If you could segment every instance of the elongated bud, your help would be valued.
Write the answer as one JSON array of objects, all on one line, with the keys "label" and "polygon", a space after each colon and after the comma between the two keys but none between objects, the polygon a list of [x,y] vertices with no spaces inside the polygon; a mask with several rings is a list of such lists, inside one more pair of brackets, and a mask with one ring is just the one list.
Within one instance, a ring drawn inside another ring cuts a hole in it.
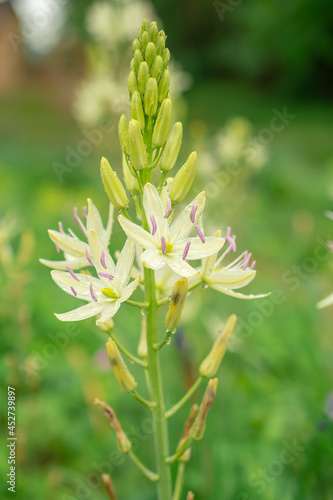
[{"label": "elongated bud", "polygon": [[161,30],[158,34],[158,40],[157,38],[156,44],[157,54],[160,55],[162,54],[165,46],[165,34],[163,30]]},{"label": "elongated bud", "polygon": [[146,17],[142,22],[141,28],[142,34],[145,30],[146,31],[148,32],[150,28],[150,23],[148,19]]},{"label": "elongated bud", "polygon": [[127,207],[128,201],[127,197],[126,192],[120,180],[117,175],[112,169],[108,161],[102,156],[100,170],[101,168],[101,176],[104,188],[110,200],[114,207],[120,210]]},{"label": "elongated bud", "polygon": [[128,89],[131,97],[136,90],[138,90],[138,84],[136,76],[134,71],[130,71],[128,79]]},{"label": "elongated bud", "polygon": [[162,56],[164,68],[165,69],[166,69],[169,63],[170,59],[170,52],[167,48],[163,51]]},{"label": "elongated bud", "polygon": [[132,48],[133,54],[134,54],[136,50],[141,50],[142,48],[142,46],[139,40],[137,39],[135,39],[132,44]]},{"label": "elongated bud", "polygon": [[172,113],[172,104],[171,99],[165,99],[162,104],[159,111],[157,119],[155,124],[152,138],[153,142],[156,146],[161,147],[165,144],[169,134],[171,125]]},{"label": "elongated bud", "polygon": [[181,316],[188,290],[188,282],[187,278],[183,277],[176,281],[173,288],[172,292],[168,311],[165,320],[165,324],[166,330],[172,332],[176,330],[180,322]]},{"label": "elongated bud", "polygon": [[134,378],[130,373],[119,351],[115,342],[110,338],[109,338],[106,344],[106,348],[109,361],[113,372],[116,378],[120,388],[124,392],[132,392],[136,388],[137,384]]},{"label": "elongated bud", "polygon": [[150,67],[152,64],[157,54],[155,45],[153,42],[149,42],[146,48],[145,53],[145,59]]},{"label": "elongated bud", "polygon": [[100,405],[104,413],[108,420],[110,425],[114,430],[116,435],[117,445],[120,452],[124,453],[128,453],[131,449],[132,445],[122,428],[120,422],[119,422],[113,409],[105,403],[96,398],[94,404]]},{"label": "elongated bud", "polygon": [[142,55],[141,50],[136,50],[133,57],[134,61],[134,70],[137,75],[139,68],[139,67],[141,63],[144,60]]},{"label": "elongated bud", "polygon": [[124,180],[126,187],[129,192],[139,192],[140,190],[139,184],[137,178],[133,176],[127,163],[126,158],[124,153],[122,156],[122,164],[123,170]]},{"label": "elongated bud", "polygon": [[151,39],[155,44],[158,34],[158,29],[157,24],[154,20],[150,25],[149,32]]},{"label": "elongated bud", "polygon": [[166,145],[161,157],[160,161],[159,166],[162,171],[167,171],[171,170],[175,163],[177,159],[181,145],[182,141],[183,131],[182,122],[178,122],[174,124],[169,137],[166,143]]},{"label": "elongated bud", "polygon": [[142,34],[141,41],[142,46],[142,50],[144,50],[145,51],[148,44],[150,43],[151,39],[149,34],[148,31],[144,31]]},{"label": "elongated bud", "polygon": [[145,87],[144,100],[144,106],[146,115],[150,116],[154,116],[156,113],[158,102],[158,90],[157,83],[156,79],[152,78],[149,78],[147,82]]},{"label": "elongated bud", "polygon": [[131,101],[131,117],[136,120],[137,120],[139,124],[140,130],[143,130],[145,127],[145,121],[142,103],[139,91],[135,91],[132,96]]},{"label": "elongated bud", "polygon": [[143,314],[142,317],[141,330],[140,339],[137,352],[139,357],[142,358],[146,358],[148,354],[147,345],[147,319],[146,314]]},{"label": "elongated bud", "polygon": [[213,377],[216,373],[220,365],[225,354],[227,348],[228,342],[231,336],[237,319],[236,315],[231,315],[227,321],[223,330],[216,340],[209,354],[203,361],[200,366],[199,371],[202,376],[208,378]]},{"label": "elongated bud", "polygon": [[[191,409],[187,420],[186,420],[182,435],[177,447],[177,451],[180,449],[183,444],[184,443],[188,440],[190,436],[189,435],[190,429],[192,426],[195,418],[197,414],[199,408],[197,404],[194,404]],[[188,448],[179,459],[179,461],[188,462],[191,456],[191,450],[192,449]]]},{"label": "elongated bud", "polygon": [[197,152],[192,152],[185,163],[177,173],[174,179],[170,193],[170,198],[173,202],[178,203],[183,200],[190,189],[194,179],[196,171],[197,159]]},{"label": "elongated bud", "polygon": [[149,76],[149,69],[148,65],[146,61],[143,61],[140,65],[138,72],[137,82],[138,86],[138,88],[142,96],[144,95],[145,89]]},{"label": "elongated bud", "polygon": [[126,151],[128,144],[128,125],[126,117],[123,113],[119,119],[118,130],[119,138],[121,147],[123,151]]},{"label": "elongated bud", "polygon": [[204,434],[206,426],[206,419],[208,412],[212,405],[215,398],[218,380],[217,378],[209,380],[207,387],[201,404],[199,410],[198,414],[189,432],[190,437],[196,440],[201,440]]},{"label": "elongated bud", "polygon": [[117,500],[115,489],[111,478],[110,475],[106,474],[102,474],[102,480],[105,488],[110,500]]},{"label": "elongated bud", "polygon": [[158,91],[158,96],[159,102],[163,102],[164,99],[168,96],[170,88],[170,73],[168,69],[167,69],[163,72],[160,82],[159,80]]},{"label": "elongated bud", "polygon": [[152,65],[150,72],[151,77],[155,78],[157,81],[157,83],[160,79],[162,74],[163,68],[163,64],[162,57],[158,55],[155,59]]},{"label": "elongated bud", "polygon": [[142,170],[148,166],[148,161],[147,154],[140,128],[138,121],[131,119],[129,123],[128,134],[129,154],[131,161],[133,165],[136,170]]}]

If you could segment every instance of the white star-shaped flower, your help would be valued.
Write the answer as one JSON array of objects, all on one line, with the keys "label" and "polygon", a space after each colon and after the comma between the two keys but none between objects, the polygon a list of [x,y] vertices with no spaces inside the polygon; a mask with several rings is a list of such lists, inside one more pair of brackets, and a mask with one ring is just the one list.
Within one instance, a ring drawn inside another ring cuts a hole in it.
[{"label": "white star-shaped flower", "polygon": [[[172,210],[170,199],[166,213],[163,204],[155,186],[147,182],[144,188],[143,201],[145,213],[149,228],[149,232],[120,215],[118,219],[125,233],[145,249],[141,256],[141,260],[144,266],[156,270],[166,265],[179,275],[186,277],[194,276],[197,272],[187,261],[200,259],[215,254],[224,245],[224,239],[220,237],[205,237],[200,229],[199,222],[205,205],[205,192],[200,193],[169,225],[168,218]],[[188,237],[194,228],[199,236],[192,238]]]},{"label": "white star-shaped flower", "polygon": [[[71,229],[68,230],[70,234],[65,234],[61,221],[59,223],[59,231],[49,230],[49,235],[51,239],[55,244],[58,252],[62,251],[66,260],[58,261],[40,259],[41,263],[54,269],[65,270],[68,266],[72,269],[77,270],[92,264],[89,254],[89,244],[79,239]],[[113,220],[113,207],[111,203],[109,206],[109,215],[106,228],[104,228],[101,217],[98,210],[89,198],[88,201],[88,215],[83,211],[83,217],[86,222],[86,226],[78,216],[76,206],[74,209],[74,219],[85,237],[89,240],[89,233],[91,229],[96,232],[106,248],[109,244],[112,230]]]},{"label": "white star-shaped flower", "polygon": [[74,321],[81,320],[98,315],[96,325],[102,325],[108,322],[117,312],[122,302],[126,301],[133,293],[139,284],[140,278],[139,276],[133,281],[129,283],[135,252],[135,245],[133,241],[128,238],[120,254],[116,264],[95,231],[91,229],[89,235],[91,260],[96,270],[98,277],[94,277],[88,274],[74,273],[73,269],[68,266],[68,272],[55,270],[50,273],[56,284],[67,293],[88,302],[89,303],[66,313],[55,315],[60,321]]},{"label": "white star-shaped flower", "polygon": [[[252,299],[264,297],[270,294],[252,295],[247,295],[233,291],[247,285],[253,280],[256,274],[255,267],[255,261],[250,265],[252,254],[247,251],[243,252],[240,256],[227,265],[223,265],[224,258],[232,251],[236,253],[236,237],[231,235],[230,227],[228,227],[225,241],[228,245],[222,254],[218,259],[218,252],[211,256],[202,260],[202,265],[199,273],[194,277],[189,280],[189,286],[192,287],[201,282],[207,286],[217,291],[237,298],[248,299]],[[215,235],[219,236],[222,231],[218,231]]]}]

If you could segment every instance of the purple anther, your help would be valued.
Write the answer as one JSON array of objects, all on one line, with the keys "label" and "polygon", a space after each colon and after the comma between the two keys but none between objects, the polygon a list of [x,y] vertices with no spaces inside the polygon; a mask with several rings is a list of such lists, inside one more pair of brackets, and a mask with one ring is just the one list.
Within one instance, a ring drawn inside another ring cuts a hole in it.
[{"label": "purple anther", "polygon": [[193,205],[191,211],[190,215],[190,219],[192,223],[195,223],[195,219],[196,213],[198,207],[197,205]]},{"label": "purple anther", "polygon": [[164,218],[167,218],[170,214],[172,210],[172,203],[170,198],[168,198],[167,203],[167,211],[164,216]]},{"label": "purple anther", "polygon": [[229,249],[228,247],[227,253],[228,253],[232,250],[234,252],[236,252],[236,237],[235,235],[231,237],[229,235],[228,241],[230,244]]},{"label": "purple anther", "polygon": [[254,260],[251,265],[251,270],[253,270],[256,264],[256,261]]},{"label": "purple anther", "polygon": [[71,287],[71,290],[74,296],[76,297],[77,296],[77,292],[75,291],[74,287]]},{"label": "purple anther", "polygon": [[74,215],[74,219],[77,224],[81,230],[84,235],[86,236],[86,229],[83,224],[81,220],[79,218],[77,214],[77,207],[74,207],[73,211]]},{"label": "purple anther", "polygon": [[204,242],[205,244],[205,238],[199,226],[200,225],[195,225],[195,228],[199,237],[203,244]]},{"label": "purple anther", "polygon": [[157,223],[154,215],[151,215],[150,217],[152,224],[152,235],[156,235],[155,234],[157,230]]},{"label": "purple anther", "polygon": [[57,252],[60,253],[60,247],[57,245],[55,245],[56,249]]},{"label": "purple anther", "polygon": [[85,205],[83,208],[82,216],[85,221],[87,220],[87,208]]},{"label": "purple anther", "polygon": [[107,268],[107,267],[105,259],[105,253],[103,249],[101,251],[101,256],[100,260],[102,265],[106,270]]},{"label": "purple anther", "polygon": [[100,272],[99,271],[98,275],[109,279],[111,280],[114,279],[114,276],[108,273]]},{"label": "purple anther", "polygon": [[229,225],[227,228],[227,234],[226,232],[225,240],[227,240],[228,242],[231,232],[231,228]]},{"label": "purple anther", "polygon": [[191,243],[191,241],[188,241],[185,246],[183,254],[183,260],[185,260],[187,256]]},{"label": "purple anther", "polygon": [[78,277],[75,274],[72,269],[68,266],[66,266],[66,268],[73,278],[77,281],[79,281]]},{"label": "purple anther", "polygon": [[59,228],[59,232],[62,234],[64,234],[64,231],[63,226],[61,221],[59,221],[58,224]]},{"label": "purple anther", "polygon": [[97,302],[98,300],[95,294],[94,293],[92,283],[90,283],[90,294],[93,300],[93,301]]},{"label": "purple anther", "polygon": [[161,239],[162,249],[161,249],[163,254],[165,255],[166,253],[166,241],[164,236],[162,236]]},{"label": "purple anther", "polygon": [[86,258],[88,262],[92,267],[93,265],[93,263],[89,255],[88,251],[88,247],[85,247],[85,252]]},{"label": "purple anther", "polygon": [[243,270],[246,270],[247,267],[251,258],[252,254],[247,251],[246,250],[244,257],[244,261],[242,267]]}]

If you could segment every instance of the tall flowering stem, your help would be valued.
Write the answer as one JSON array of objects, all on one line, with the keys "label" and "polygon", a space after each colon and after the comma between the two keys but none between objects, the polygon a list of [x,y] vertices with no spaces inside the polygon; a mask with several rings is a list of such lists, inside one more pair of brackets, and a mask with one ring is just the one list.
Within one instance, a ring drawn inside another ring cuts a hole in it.
[{"label": "tall flowering stem", "polygon": [[[83,236],[78,237],[72,229],[65,230],[60,221],[58,231],[50,230],[49,234],[58,252],[64,253],[61,261],[40,259],[43,264],[52,268],[51,275],[56,284],[71,296],[87,302],[74,310],[56,315],[60,321],[76,321],[96,316],[96,325],[107,333],[106,351],[115,378],[121,390],[129,394],[151,411],[153,415],[156,471],[149,470],[133,451],[131,442],[112,408],[107,403],[97,400],[115,433],[119,451],[126,454],[147,478],[157,484],[158,500],[181,500],[185,466],[190,459],[193,442],[203,438],[207,416],[215,398],[218,381],[215,377],[226,351],[236,320],[234,314],[229,318],[224,329],[199,367],[197,380],[171,409],[165,407],[160,351],[168,346],[179,325],[188,291],[202,284],[224,294],[239,298],[260,298],[235,291],[250,283],[255,277],[255,261],[251,261],[252,254],[248,250],[226,263],[231,252],[236,252],[236,238],[229,227],[207,236],[204,231],[203,214],[205,203],[205,193],[201,192],[185,207],[179,207],[191,188],[196,172],[197,156],[194,151],[173,177],[169,173],[177,162],[182,140],[183,126],[179,121],[172,126],[172,103],[170,96],[169,50],[165,46],[166,37],[164,31],[158,31],[157,25],[145,19],[132,46],[133,54],[128,81],[130,97],[130,120],[121,115],[118,128],[121,148],[124,184],[104,157],[101,162],[101,178],[110,203],[108,222],[105,226],[97,208],[90,199],[80,218],[76,207],[73,218]],[[136,356],[122,345],[121,337],[113,332],[115,315],[122,306],[140,308],[143,312],[140,338]],[[204,380],[208,381],[200,407],[193,406],[176,450],[169,450],[168,420],[189,401]],[[113,227],[113,216],[115,209],[119,212],[118,221],[127,238],[115,262],[109,248]],[[145,370],[150,400],[145,399],[122,355]],[[159,332],[160,310],[162,305],[169,305],[164,321],[164,332]],[[115,498],[114,488],[108,476],[103,479],[110,498]],[[177,480],[172,484],[171,470],[177,464]],[[133,300],[132,294],[145,293],[139,300]],[[201,264],[195,268],[191,262],[199,260]]]}]

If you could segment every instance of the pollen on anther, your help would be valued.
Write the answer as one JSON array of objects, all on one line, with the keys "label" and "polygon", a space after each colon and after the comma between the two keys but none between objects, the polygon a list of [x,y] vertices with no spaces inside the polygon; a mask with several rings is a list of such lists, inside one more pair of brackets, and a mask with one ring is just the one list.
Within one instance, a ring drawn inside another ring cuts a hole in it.
[{"label": "pollen on anther", "polygon": [[231,228],[229,225],[227,228],[227,234],[226,232],[225,240],[229,240],[231,232]]},{"label": "pollen on anther", "polygon": [[59,232],[63,234],[64,234],[64,231],[63,226],[61,221],[59,221],[58,224],[59,228]]},{"label": "pollen on anther", "polygon": [[83,208],[82,216],[85,221],[87,220],[87,208],[85,205]]},{"label": "pollen on anther", "polygon": [[76,281],[79,281],[78,277],[75,274],[72,269],[68,266],[66,266],[66,268],[67,270]]},{"label": "pollen on anther", "polygon": [[195,219],[196,213],[198,207],[197,205],[193,205],[191,211],[190,215],[190,219],[192,223],[195,223]]},{"label": "pollen on anther", "polygon": [[191,241],[188,241],[185,246],[183,254],[183,260],[185,260],[187,256],[191,243]]},{"label": "pollen on anther", "polygon": [[93,301],[97,302],[98,300],[95,294],[94,293],[92,283],[90,283],[90,294],[93,300]]},{"label": "pollen on anther", "polygon": [[97,274],[102,277],[109,278],[107,279],[113,280],[114,278],[114,276],[108,273],[100,272]]},{"label": "pollen on anther", "polygon": [[86,229],[82,223],[82,222],[78,216],[77,211],[77,207],[74,207],[73,211],[74,215],[74,219],[77,224],[81,230],[84,235],[86,236]]},{"label": "pollen on anther", "polygon": [[247,251],[246,250],[244,257],[244,261],[242,267],[243,270],[246,270],[247,267],[251,258],[252,254]]},{"label": "pollen on anther", "polygon": [[254,260],[251,265],[251,270],[253,270],[256,264],[256,261]]},{"label": "pollen on anther", "polygon": [[236,237],[235,235],[231,237],[229,236],[227,241],[228,241],[230,245],[227,251],[228,254],[231,250],[234,252],[236,252],[237,249],[236,244]]},{"label": "pollen on anther", "polygon": [[167,218],[170,214],[172,210],[172,203],[170,198],[168,198],[167,203],[167,211],[164,216],[164,218]]},{"label": "pollen on anther", "polygon": [[92,267],[93,265],[93,263],[90,257],[88,252],[88,248],[86,246],[85,248],[85,252],[86,258],[88,262]]},{"label": "pollen on anther", "polygon": [[166,241],[164,236],[162,236],[161,239],[162,249],[161,249],[163,254],[165,255],[166,253]]},{"label": "pollen on anther", "polygon": [[152,224],[152,235],[156,235],[155,234],[157,230],[157,224],[156,219],[154,215],[151,215],[150,217]]},{"label": "pollen on anther", "polygon": [[107,267],[105,259],[105,253],[103,249],[101,251],[101,256],[100,260],[102,265],[106,270],[107,268]]},{"label": "pollen on anther", "polygon": [[200,225],[195,225],[195,228],[199,237],[203,244],[204,242],[205,244],[205,238],[199,226]]},{"label": "pollen on anther", "polygon": [[71,287],[71,290],[74,296],[76,297],[77,296],[77,292],[75,291],[74,287]]}]

